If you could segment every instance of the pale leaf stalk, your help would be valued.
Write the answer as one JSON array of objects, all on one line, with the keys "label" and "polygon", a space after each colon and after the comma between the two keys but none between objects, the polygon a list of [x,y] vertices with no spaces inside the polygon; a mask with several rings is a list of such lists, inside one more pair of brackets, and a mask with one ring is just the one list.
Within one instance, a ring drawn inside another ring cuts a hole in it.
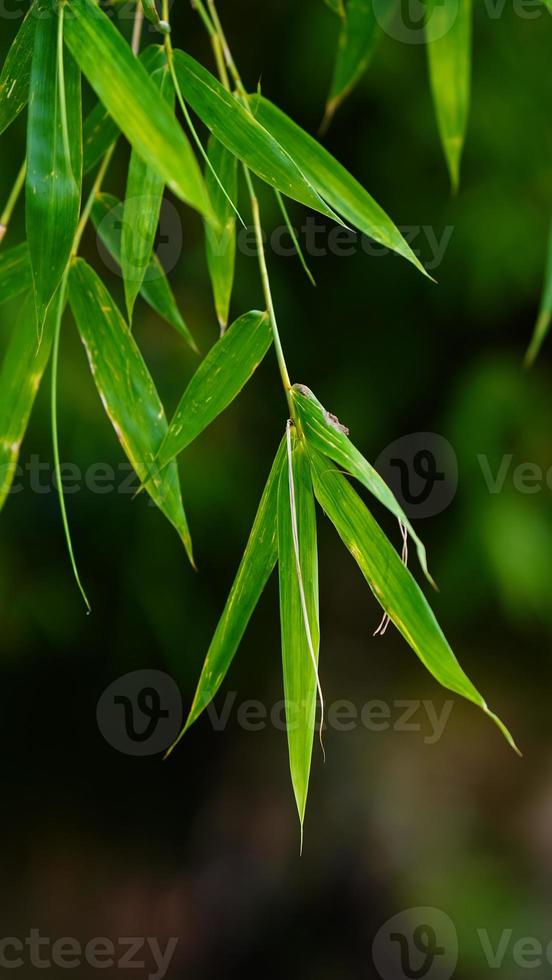
[{"label": "pale leaf stalk", "polygon": [[[271,324],[277,361],[291,416],[300,431],[291,394],[291,383],[280,337],[272,294],[264,244],[259,204],[248,168],[244,164],[243,168],[249,194],[256,240],[258,259],[264,297]],[[229,68],[239,93],[242,97],[247,111],[251,111],[246,96],[246,92],[228,44],[213,0],[208,0],[209,13],[214,24],[216,40],[213,44],[222,82],[229,91],[230,88],[228,74],[220,68],[220,50],[224,51],[224,59]],[[203,8],[204,19],[209,17],[204,8],[201,0],[195,0],[196,9]]]},{"label": "pale leaf stalk", "polygon": [[59,445],[57,408],[58,372],[60,333],[65,303],[68,274],[68,270],[66,270],[60,287],[55,319],[52,355],[51,392],[51,419],[54,465],[55,476],[61,515],[70,560],[76,583],[89,613],[92,610],[81,580],[76,562],[66,508],[61,472]]},{"label": "pale leaf stalk", "polygon": [[279,190],[275,190],[275,194],[286,225],[288,231],[300,262],[309,280],[313,286],[317,286],[315,280],[309,267],[299,241],[295,230],[291,222],[290,218],[283,196]]}]

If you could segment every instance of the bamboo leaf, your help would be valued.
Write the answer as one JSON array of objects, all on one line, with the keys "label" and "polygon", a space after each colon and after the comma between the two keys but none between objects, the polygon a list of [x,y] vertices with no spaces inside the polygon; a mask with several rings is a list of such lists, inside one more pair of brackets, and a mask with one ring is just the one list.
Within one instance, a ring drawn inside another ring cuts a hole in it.
[{"label": "bamboo leaf", "polygon": [[272,334],[269,317],[266,312],[252,311],[238,318],[211,349],[192,378],[178,406],[156,460],[157,466],[161,469],[182,451],[219,415],[226,409],[237,396],[263,359],[272,343]]},{"label": "bamboo leaf", "polygon": [[291,777],[302,831],[305,814],[312,755],[318,686],[319,624],[318,567],[315,505],[309,463],[304,441],[297,438],[294,429],[289,431],[289,458],[283,468],[280,478],[278,500],[278,551],[282,655],[288,743]]},{"label": "bamboo leaf", "polygon": [[525,361],[526,367],[530,367],[534,362],[549,331],[552,320],[552,222],[551,222],[549,234],[545,279],[540,308],[532,339],[526,354]]},{"label": "bamboo leaf", "polygon": [[180,738],[198,718],[217,693],[235,656],[248,624],[277,561],[277,503],[279,479],[286,459],[286,447],[284,439],[279,448],[260,502],[251,532],[233,584],[207,654],[187,721]]},{"label": "bamboo leaf", "polygon": [[302,172],[321,197],[348,222],[354,225],[363,233],[404,257],[423,273],[427,275],[422,265],[390,218],[362,186],[334,157],[276,106],[260,95],[250,96],[250,103],[256,119],[273,137],[286,147]]},{"label": "bamboo leaf", "polygon": [[[218,220],[218,229],[206,224],[206,250],[208,267],[214,296],[216,313],[223,333],[227,326],[234,277],[236,248],[236,216],[231,202],[235,203],[237,196],[237,158],[211,136],[208,149],[210,163],[220,182],[217,182],[211,169],[207,167],[205,177],[213,208]],[[225,189],[225,194],[220,185]]]},{"label": "bamboo leaf", "polygon": [[[0,303],[4,303],[32,287],[32,278],[29,254],[27,243],[26,242],[12,248],[0,251]],[[35,345],[36,343],[36,328],[35,330]]]},{"label": "bamboo leaf", "polygon": [[[338,107],[351,91],[367,69],[382,36],[382,27],[374,12],[374,0],[347,0],[338,43],[338,48],[330,92],[326,109],[326,120],[329,121]],[[389,1],[389,11],[393,9],[393,2]]]},{"label": "bamboo leaf", "polygon": [[360,498],[346,479],[328,460],[311,450],[309,454],[316,497],[346,546],[355,559],[378,602],[428,670],[440,684],[477,705],[495,722],[511,746],[517,751],[511,735],[498,717],[491,712],[484,700],[462,669],[443,634],[425,597],[414,579]]},{"label": "bamboo leaf", "polygon": [[472,0],[440,0],[440,2],[429,5],[426,26],[426,35],[430,81],[440,136],[448,167],[453,191],[457,190],[459,184],[460,164],[469,114],[471,61]]},{"label": "bamboo leaf", "polygon": [[[164,190],[164,181],[158,175],[157,171],[144,162],[134,149],[130,158],[124,207],[121,246],[121,260],[128,317],[131,322],[135,302],[151,259],[161,208]],[[158,89],[161,97],[174,110],[175,95],[171,77],[167,66],[153,72],[152,80]]]},{"label": "bamboo leaf", "polygon": [[[175,298],[165,273],[157,256],[152,254],[140,291],[143,298],[157,313],[176,329],[197,354],[196,343],[177,306]],[[121,233],[124,204],[111,194],[101,193],[95,200],[91,213],[92,221],[102,243],[120,265],[121,261]]]},{"label": "bamboo leaf", "polygon": [[0,511],[8,495],[14,478],[21,445],[27,428],[34,401],[50,356],[53,337],[54,317],[50,313],[46,320],[41,344],[37,350],[36,322],[33,298],[29,293],[14,327],[0,373]]},{"label": "bamboo leaf", "polygon": [[26,105],[29,97],[29,89],[36,23],[36,10],[33,4],[27,14],[9,50],[0,75],[0,135],[14,121]]},{"label": "bamboo leaf", "polygon": [[69,52],[63,52],[58,20],[46,6],[41,17],[37,18],[31,77],[27,145],[26,206],[26,226],[31,261],[38,329],[40,333],[49,304],[59,285],[69,259],[79,216],[82,169],[81,74]]},{"label": "bamboo leaf", "polygon": [[324,202],[297,165],[290,147],[284,145],[261,125],[211,73],[186,53],[177,49],[174,53],[174,66],[183,96],[210,131],[229,152],[233,154],[269,185],[275,187],[291,198],[332,218],[336,217]]},{"label": "bamboo leaf", "polygon": [[112,298],[90,266],[83,259],[76,259],[72,265],[69,278],[69,300],[88,358],[93,377],[103,404],[126,454],[141,481],[154,501],[180,535],[189,557],[193,563],[190,533],[182,503],[177,465],[172,465],[163,473],[150,476],[153,462],[167,432],[165,413],[153,381],[134,339]]},{"label": "bamboo leaf", "polygon": [[110,20],[92,0],[71,0],[66,25],[66,40],[74,56],[91,85],[118,127],[146,163],[155,169],[166,184],[176,195],[207,217],[211,217],[211,209],[201,172],[188,140],[168,105],[160,99],[159,93],[144,67],[134,56],[129,46]]},{"label": "bamboo leaf", "polygon": [[[88,173],[98,164],[120,132],[116,124],[111,117],[102,102],[98,102],[85,119],[83,131],[84,165],[84,174]],[[148,45],[140,54],[139,59],[150,76],[157,68],[162,68],[166,61],[164,47],[157,45]]]},{"label": "bamboo leaf", "polygon": [[420,563],[427,578],[433,583],[428,571],[425,547],[412,527],[406,515],[391,490],[379,474],[363,456],[348,438],[348,432],[331,413],[327,412],[311,391],[303,385],[294,385],[292,392],[293,401],[296,406],[307,441],[316,451],[328,457],[342,469],[357,479],[407,528],[416,545]]}]

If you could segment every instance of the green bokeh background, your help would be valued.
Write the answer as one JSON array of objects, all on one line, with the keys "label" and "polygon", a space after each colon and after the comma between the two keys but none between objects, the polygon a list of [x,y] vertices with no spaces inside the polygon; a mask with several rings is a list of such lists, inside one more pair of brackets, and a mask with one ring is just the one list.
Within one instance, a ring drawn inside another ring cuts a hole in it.
[{"label": "green bokeh background", "polygon": [[[478,710],[456,700],[442,738],[427,745],[424,731],[327,731],[325,766],[316,743],[302,859],[283,734],[270,726],[255,734],[240,728],[235,707],[251,697],[270,707],[282,698],[276,582],[272,579],[221,693],[238,692],[229,723],[221,733],[205,718],[190,732],[170,762],[124,757],[104,741],[96,723],[96,703],[108,683],[139,667],[166,670],[177,680],[187,705],[242,551],[287,415],[272,352],[237,402],[183,456],[180,471],[200,572],[190,570],[176,535],[144,498],[80,491],[67,498],[76,552],[94,612],[86,617],[69,568],[55,493],[24,489],[9,500],[1,516],[0,561],[3,885],[1,935],[26,936],[33,926],[53,937],[179,936],[169,978],[237,977],[256,969],[265,977],[372,978],[372,939],[386,919],[403,909],[432,905],[452,918],[459,940],[458,978],[524,976],[508,950],[502,968],[489,971],[476,930],[487,930],[495,946],[503,930],[549,943],[552,864],[552,726],[549,704],[552,621],[552,423],[550,346],[529,375],[520,367],[539,303],[552,198],[551,74],[552,18],[540,7],[526,18],[509,2],[498,17],[490,3],[475,10],[473,102],[459,195],[451,198],[429,94],[424,48],[385,39],[367,75],[335,118],[325,141],[399,224],[452,233],[434,286],[396,256],[330,255],[311,259],[318,289],[310,287],[297,261],[268,253],[283,342],[293,379],[308,385],[350,427],[354,441],[372,461],[391,441],[413,432],[435,432],[450,441],[458,461],[458,489],[450,507],[418,524],[440,592],[430,598],[464,668],[514,732],[525,756],[520,761]],[[439,711],[447,699],[394,630],[372,639],[379,609],[331,527],[320,514],[321,677],[327,702],[382,700],[396,720],[401,699],[427,699]],[[320,123],[335,52],[337,21],[320,0],[262,5],[238,0],[220,4],[242,74],[313,133]],[[124,460],[95,391],[73,323],[67,316],[62,339],[60,425],[62,457],[83,469],[99,461],[117,468]],[[184,244],[171,278],[179,303],[204,352],[218,336],[204,259],[201,222],[178,204]],[[140,303],[134,331],[170,414],[197,362],[171,330]],[[20,460],[51,463],[47,377],[38,398]],[[206,62],[211,56],[199,25],[185,2],[173,11],[175,41]],[[255,258],[239,257],[233,308],[235,315],[262,303]],[[0,141],[3,197],[24,157],[23,117]],[[525,462],[539,467],[543,478],[532,494],[515,488],[514,469]],[[91,231],[84,252],[121,299],[121,280],[106,270]],[[494,471],[511,455],[502,491],[490,494],[479,457]],[[122,195],[127,151],[121,147],[105,188]],[[0,309],[1,347],[16,324],[18,301]],[[18,211],[3,248],[23,238],[23,215]],[[5,17],[0,34],[3,55],[18,23]],[[415,241],[424,262],[432,259],[426,232]],[[265,226],[280,221],[271,201],[265,202]],[[378,511],[378,517],[396,541],[397,527]],[[539,980],[551,971],[546,963],[530,972]],[[305,213],[292,206],[294,222],[301,224]]]}]

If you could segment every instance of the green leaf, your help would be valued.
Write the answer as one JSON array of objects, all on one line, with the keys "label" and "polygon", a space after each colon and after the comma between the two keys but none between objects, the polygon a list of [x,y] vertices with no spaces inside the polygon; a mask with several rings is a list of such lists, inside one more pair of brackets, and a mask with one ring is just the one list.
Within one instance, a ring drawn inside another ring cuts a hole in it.
[{"label": "green leaf", "polygon": [[178,741],[198,718],[217,693],[235,656],[248,624],[277,561],[277,501],[279,480],[286,458],[285,438],[281,443],[274,461],[239,568],[209,648],[186,724]]},{"label": "green leaf", "polygon": [[150,478],[153,462],[167,432],[167,424],[163,407],[153,381],[136,343],[116,305],[96,274],[84,260],[77,258],[71,268],[69,279],[69,300],[88,358],[93,377],[104,407],[131,464],[153,500],[180,535],[189,557],[193,561],[190,533],[182,503],[177,465],[173,464],[162,474],[155,474]]},{"label": "green leaf", "polygon": [[243,162],[269,185],[277,188],[289,197],[330,217],[336,217],[313,188],[297,164],[291,148],[283,145],[256,120],[221,84],[211,73],[186,53],[177,49],[174,53],[174,67],[183,96],[210,131],[227,150]]},{"label": "green leaf", "polygon": [[459,182],[460,164],[469,114],[471,61],[472,0],[441,0],[429,6],[426,27],[426,35],[430,80],[440,136],[448,167],[453,191],[457,190]]},{"label": "green leaf", "polygon": [[525,361],[526,367],[530,367],[534,362],[549,331],[552,320],[552,223],[551,221],[549,236],[546,268],[544,285],[540,308],[532,339],[526,354]]},{"label": "green leaf", "polygon": [[210,167],[206,169],[206,181],[212,204],[218,220],[218,229],[206,224],[206,250],[208,267],[213,290],[216,311],[222,333],[227,327],[234,278],[236,247],[236,216],[231,204],[236,202],[237,194],[237,158],[212,136],[209,142],[209,161],[220,182],[219,185]]},{"label": "green leaf", "polygon": [[260,364],[272,343],[272,334],[269,317],[266,312],[252,311],[238,318],[211,349],[193,376],[179,404],[157,458],[156,463],[161,470],[182,451],[219,415],[231,404]]},{"label": "green leaf", "polygon": [[[111,145],[117,138],[120,132],[117,126],[102,103],[98,101],[85,120],[83,130],[84,158],[84,174],[89,173],[101,160]],[[139,59],[150,76],[157,68],[162,68],[166,61],[164,47],[157,45],[149,45],[141,52]]]},{"label": "green leaf", "polygon": [[292,395],[307,441],[315,450],[331,459],[342,469],[360,481],[408,530],[416,545],[420,564],[429,581],[433,583],[428,571],[425,547],[412,527],[406,515],[391,490],[379,474],[363,456],[348,438],[348,432],[333,414],[327,412],[311,391],[303,385],[294,385]]},{"label": "green leaf", "polygon": [[[160,262],[156,255],[152,254],[140,291],[142,296],[155,311],[179,332],[193,350],[197,353],[196,343],[177,306],[175,298]],[[95,200],[91,214],[93,223],[102,243],[120,265],[121,261],[121,233],[124,205],[115,196],[102,192]]]},{"label": "green leaf", "polygon": [[356,561],[378,602],[428,670],[444,687],[464,697],[478,706],[496,723],[511,746],[517,751],[513,738],[498,717],[491,712],[484,700],[462,669],[443,634],[425,597],[414,579],[360,498],[344,476],[326,459],[310,449],[311,470],[316,497]]},{"label": "green leaf", "polygon": [[[63,52],[58,20],[46,6],[42,16],[37,19],[31,77],[27,142],[26,223],[33,278],[38,330],[41,331],[47,309],[59,285],[69,259],[79,216],[82,170],[82,136],[80,71],[68,51]],[[63,74],[60,68],[58,53],[63,60]]]},{"label": "green leaf", "polygon": [[304,175],[324,200],[347,221],[356,226],[360,231],[404,257],[426,275],[424,268],[392,221],[362,186],[334,157],[276,106],[258,94],[249,97],[255,117],[267,131],[287,149]]},{"label": "green leaf", "polygon": [[211,217],[211,209],[201,172],[188,140],[170,108],[159,96],[159,92],[139,60],[135,58],[129,46],[108,18],[92,0],[71,0],[66,23],[66,40],[79,65],[116,124],[145,162],[157,170],[158,174],[175,194],[207,217]]},{"label": "green leaf", "polygon": [[[124,207],[121,246],[121,260],[128,317],[131,322],[135,302],[151,259],[154,246],[164,192],[164,181],[158,175],[157,171],[144,162],[137,152],[133,150],[130,158]],[[167,66],[153,72],[152,79],[159,91],[161,98],[174,109],[175,94],[170,73]]]},{"label": "green leaf", "polygon": [[31,294],[25,301],[12,333],[0,373],[0,511],[4,504],[14,478],[21,445],[25,434],[36,395],[50,356],[53,336],[54,317],[50,314],[46,320],[41,345],[37,348],[35,309]]},{"label": "green leaf", "polygon": [[9,50],[0,75],[0,135],[11,124],[24,108],[29,98],[29,88],[36,22],[36,11],[33,4],[28,12]]},{"label": "green leaf", "polygon": [[[4,303],[28,289],[32,287],[32,278],[29,254],[27,243],[25,242],[17,246],[4,250],[0,250],[0,303]],[[35,346],[36,344],[36,328],[35,330]]]},{"label": "green leaf", "polygon": [[[348,0],[345,11],[338,43],[338,48],[331,87],[326,112],[326,119],[330,120],[338,106],[348,95],[367,69],[382,36],[382,27],[375,15],[373,0]],[[393,3],[389,0],[389,9],[393,9]]]},{"label": "green leaf", "polygon": [[288,457],[281,473],[278,498],[278,551],[282,655],[290,769],[301,829],[304,821],[311,764],[318,688],[319,624],[318,567],[315,505],[309,463],[304,441],[297,438],[294,430],[289,429]]}]

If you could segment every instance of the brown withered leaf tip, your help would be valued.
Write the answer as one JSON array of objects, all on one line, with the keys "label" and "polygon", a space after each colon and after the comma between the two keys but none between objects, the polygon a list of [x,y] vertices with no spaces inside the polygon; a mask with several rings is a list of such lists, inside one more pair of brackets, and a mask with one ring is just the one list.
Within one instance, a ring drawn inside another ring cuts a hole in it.
[{"label": "brown withered leaf tip", "polygon": [[325,420],[337,430],[343,433],[348,436],[349,434],[349,428],[341,423],[337,417],[333,414],[328,411],[324,411]]}]

